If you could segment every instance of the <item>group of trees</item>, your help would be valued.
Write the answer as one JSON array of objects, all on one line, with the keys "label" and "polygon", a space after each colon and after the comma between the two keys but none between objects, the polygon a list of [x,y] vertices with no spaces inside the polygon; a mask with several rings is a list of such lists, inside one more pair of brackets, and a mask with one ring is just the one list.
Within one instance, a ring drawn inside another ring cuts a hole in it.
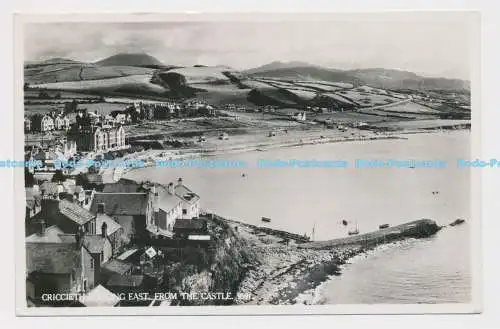
[{"label": "group of trees", "polygon": [[61,98],[61,94],[60,92],[56,92],[53,97],[45,90],[40,90],[37,97],[40,99],[59,99]]}]

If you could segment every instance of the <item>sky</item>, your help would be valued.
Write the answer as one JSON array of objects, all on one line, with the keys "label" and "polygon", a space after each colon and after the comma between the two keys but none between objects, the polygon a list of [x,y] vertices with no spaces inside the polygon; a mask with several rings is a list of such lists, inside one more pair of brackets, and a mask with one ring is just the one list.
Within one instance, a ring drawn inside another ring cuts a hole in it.
[{"label": "sky", "polygon": [[177,65],[226,65],[239,70],[252,68],[275,61],[300,61],[330,68],[344,69],[367,68],[382,68],[407,70],[426,76],[438,76],[463,79],[469,79],[470,64],[473,59],[473,45],[478,36],[473,28],[475,21],[467,13],[410,13],[333,15],[316,19],[308,17],[302,19],[228,20],[207,20],[128,22],[124,23],[67,21],[63,22],[28,23],[24,28],[24,44],[25,60],[39,60],[54,57],[61,57],[90,62],[96,61],[118,53],[148,53],[166,64]]}]

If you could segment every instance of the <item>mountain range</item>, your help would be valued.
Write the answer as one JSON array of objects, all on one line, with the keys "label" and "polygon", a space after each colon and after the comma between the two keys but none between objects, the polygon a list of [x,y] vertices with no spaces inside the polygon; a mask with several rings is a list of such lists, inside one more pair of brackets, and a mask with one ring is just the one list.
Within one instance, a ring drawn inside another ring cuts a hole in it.
[{"label": "mountain range", "polygon": [[[195,65],[186,67],[173,66],[162,62],[153,56],[143,53],[120,53],[95,62],[82,62],[65,58],[53,58],[42,61],[25,63],[24,80],[33,88],[113,95],[173,97],[199,97],[215,103],[266,104],[274,104],[286,106],[293,104],[300,106],[307,105],[319,98],[326,97],[340,103],[360,104],[364,96],[355,90],[358,86],[363,86],[392,91],[431,91],[454,92],[468,94],[470,90],[470,82],[456,79],[422,77],[412,72],[391,69],[379,68],[348,70],[331,69],[304,62],[274,62],[255,68],[239,71],[224,65],[214,66]],[[371,104],[366,100],[365,105]],[[377,104],[384,100],[379,99]]]}]

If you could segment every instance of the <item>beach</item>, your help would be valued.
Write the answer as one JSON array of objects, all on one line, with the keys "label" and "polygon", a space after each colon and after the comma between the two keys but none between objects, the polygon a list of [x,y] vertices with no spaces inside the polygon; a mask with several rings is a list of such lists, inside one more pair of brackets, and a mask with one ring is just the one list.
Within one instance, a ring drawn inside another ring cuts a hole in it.
[{"label": "beach", "polygon": [[[299,129],[282,129],[270,138],[268,130],[258,130],[251,133],[239,134],[230,137],[226,140],[221,140],[217,136],[207,137],[205,142],[199,142],[193,147],[174,149],[156,150],[152,149],[128,155],[122,158],[115,159],[116,163],[128,160],[138,160],[143,161],[145,167],[154,167],[158,161],[179,160],[184,160],[211,157],[215,157],[248,152],[264,152],[278,148],[297,147],[311,145],[361,141],[366,142],[375,140],[396,139],[406,139],[409,134],[439,134],[443,131],[414,129],[401,131],[393,131],[381,132],[352,128],[342,131],[335,129],[314,128],[305,130]],[[101,168],[101,173],[104,183],[110,183],[118,180],[129,171],[137,168],[112,168]]]}]

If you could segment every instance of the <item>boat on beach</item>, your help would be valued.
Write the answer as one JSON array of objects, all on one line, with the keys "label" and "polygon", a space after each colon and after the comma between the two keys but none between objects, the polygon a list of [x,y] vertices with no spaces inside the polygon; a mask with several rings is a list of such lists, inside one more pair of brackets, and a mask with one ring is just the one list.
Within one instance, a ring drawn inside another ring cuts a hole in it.
[{"label": "boat on beach", "polygon": [[261,220],[263,222],[271,222],[271,219],[266,217],[262,217]]},{"label": "boat on beach", "polygon": [[389,224],[381,224],[383,225],[379,225],[379,229],[384,229],[389,227]]}]

